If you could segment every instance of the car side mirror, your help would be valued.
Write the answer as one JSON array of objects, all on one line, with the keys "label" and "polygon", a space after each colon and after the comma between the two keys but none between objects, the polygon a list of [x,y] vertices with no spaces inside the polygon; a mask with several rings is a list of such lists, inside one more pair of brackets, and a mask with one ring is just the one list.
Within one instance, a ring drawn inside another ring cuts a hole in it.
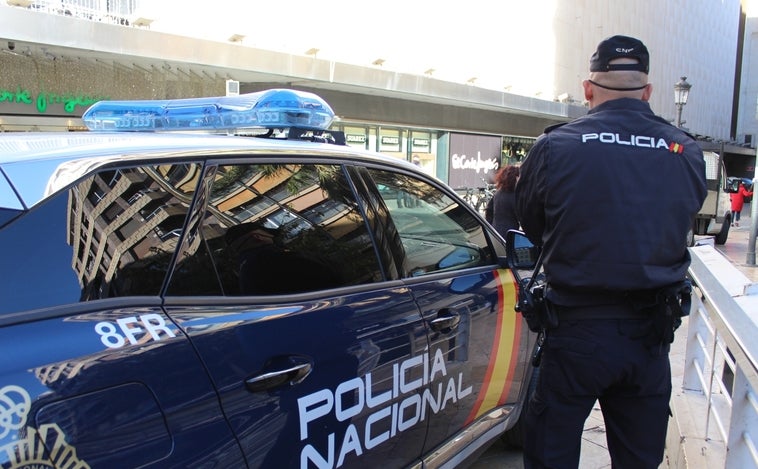
[{"label": "car side mirror", "polygon": [[506,245],[507,265],[512,270],[529,270],[535,268],[541,252],[541,247],[533,245],[522,231],[516,230],[510,230],[506,232]]}]

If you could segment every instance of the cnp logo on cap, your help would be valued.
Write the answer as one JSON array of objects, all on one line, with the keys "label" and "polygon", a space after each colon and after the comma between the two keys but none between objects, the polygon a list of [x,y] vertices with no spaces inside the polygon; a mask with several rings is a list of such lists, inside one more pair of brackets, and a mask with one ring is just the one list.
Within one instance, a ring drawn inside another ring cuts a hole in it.
[{"label": "cnp logo on cap", "polygon": [[[590,72],[603,72],[625,70],[639,71],[649,74],[649,54],[647,48],[640,40],[626,36],[617,35],[605,39],[597,45],[597,49],[590,59]],[[611,61],[621,58],[637,59],[637,63],[617,64],[610,64]]]}]

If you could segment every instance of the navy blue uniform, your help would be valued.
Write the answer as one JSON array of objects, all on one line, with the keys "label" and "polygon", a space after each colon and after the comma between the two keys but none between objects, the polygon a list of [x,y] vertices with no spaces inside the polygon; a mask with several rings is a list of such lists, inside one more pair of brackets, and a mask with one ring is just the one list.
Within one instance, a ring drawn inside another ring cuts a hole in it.
[{"label": "navy blue uniform", "polygon": [[548,332],[537,388],[527,415],[526,467],[574,467],[578,466],[582,427],[596,399],[600,402],[606,422],[609,449],[615,467],[657,467],[662,459],[671,389],[668,343],[651,344],[654,323],[632,298],[654,299],[656,289],[683,281],[690,261],[685,238],[706,196],[705,166],[701,150],[690,136],[653,114],[647,102],[626,97],[602,103],[574,122],[547,129],[524,160],[516,190],[517,210],[522,228],[533,243],[543,246],[548,299],[558,313],[560,325]]}]

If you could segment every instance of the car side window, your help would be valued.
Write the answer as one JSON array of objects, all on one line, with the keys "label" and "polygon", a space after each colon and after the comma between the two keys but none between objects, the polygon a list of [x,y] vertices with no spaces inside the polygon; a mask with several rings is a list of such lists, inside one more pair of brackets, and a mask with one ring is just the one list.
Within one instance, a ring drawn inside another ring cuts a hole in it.
[{"label": "car side window", "polygon": [[401,275],[405,277],[414,277],[436,272],[454,270],[478,266],[494,264],[494,256],[488,243],[484,228],[479,220],[458,202],[437,188],[417,178],[404,174],[370,168],[369,172],[390,213],[394,226],[398,233],[405,253]]},{"label": "car side window", "polygon": [[178,241],[197,183],[201,166],[196,163],[162,165],[117,169],[102,171],[69,189],[69,227],[68,242],[73,248],[73,265],[82,287],[82,300],[139,295],[159,295]]},{"label": "car side window", "polygon": [[199,230],[201,241],[195,246],[188,246],[182,254],[168,290],[169,295],[219,294],[230,296],[290,294],[381,281],[381,273],[366,224],[342,168],[337,165],[297,164],[240,164],[219,166],[214,175],[205,213]]},{"label": "car side window", "polygon": [[[85,178],[49,198],[0,231],[0,243],[15,247],[6,251],[3,261],[14,267],[14,275],[4,279],[0,287],[0,312],[26,310],[123,296],[156,296],[160,294],[197,182],[200,164],[190,164],[135,167],[102,170]],[[45,292],[39,292],[39,285],[46,285]]]}]

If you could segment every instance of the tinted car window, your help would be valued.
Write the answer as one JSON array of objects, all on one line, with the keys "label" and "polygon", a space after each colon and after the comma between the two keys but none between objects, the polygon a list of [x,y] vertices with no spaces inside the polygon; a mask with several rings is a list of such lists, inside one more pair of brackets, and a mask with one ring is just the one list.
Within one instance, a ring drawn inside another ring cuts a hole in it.
[{"label": "tinted car window", "polygon": [[[87,178],[39,205],[0,231],[0,244],[11,246],[4,261],[17,266],[16,275],[2,282],[3,311],[25,310],[111,297],[159,294],[185,218],[197,180],[199,164],[186,164],[125,168],[102,171]],[[45,285],[44,295],[34,289],[39,285]]]},{"label": "tinted car window", "polygon": [[447,271],[492,264],[494,258],[481,224],[472,214],[456,201],[438,189],[423,181],[407,175],[373,169],[369,171],[390,213],[404,250],[404,260],[402,271],[403,277],[414,277],[441,271]]},{"label": "tinted car window", "polygon": [[12,211],[20,211],[23,207],[18,197],[2,172],[0,170],[0,211],[0,227],[4,222],[3,211],[7,210]]},{"label": "tinted car window", "polygon": [[333,165],[244,164],[219,166],[213,174],[207,208],[202,218],[197,243],[187,242],[168,290],[168,295],[263,295],[296,293],[373,282],[381,279],[380,269],[364,219],[341,167]]},{"label": "tinted car window", "polygon": [[82,300],[121,296],[159,294],[178,241],[199,176],[200,164],[151,166],[104,171],[70,189],[69,225],[70,229],[68,243],[74,247],[73,265],[82,286]]}]

